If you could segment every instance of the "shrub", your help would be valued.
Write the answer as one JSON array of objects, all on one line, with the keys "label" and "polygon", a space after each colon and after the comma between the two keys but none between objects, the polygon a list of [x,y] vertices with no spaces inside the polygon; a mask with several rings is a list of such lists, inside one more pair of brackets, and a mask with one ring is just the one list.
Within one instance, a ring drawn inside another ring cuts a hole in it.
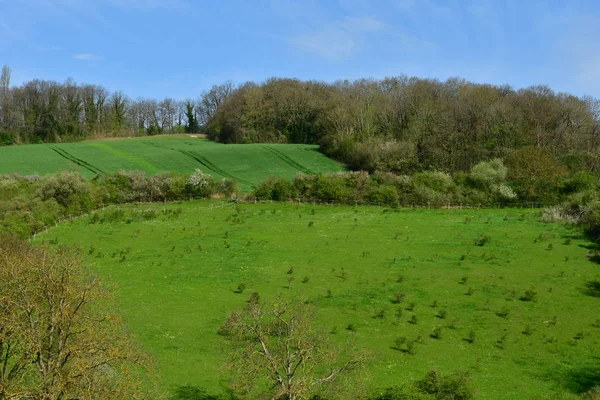
[{"label": "shrub", "polygon": [[62,172],[44,177],[41,182],[38,193],[39,197],[44,201],[54,199],[57,203],[66,208],[80,207],[82,211],[87,210],[91,210],[95,205],[92,196],[92,189],[90,184],[77,172],[63,171]]},{"label": "shrub", "polygon": [[444,376],[434,370],[427,373],[424,379],[415,382],[415,386],[420,393],[432,395],[436,399],[470,400],[474,398],[474,391],[471,385],[468,373],[464,372],[457,373],[452,375]]},{"label": "shrub", "polygon": [[186,184],[186,188],[189,194],[193,197],[206,197],[212,194],[212,190],[214,185],[214,178],[209,174],[203,173],[200,169],[196,169],[193,173],[190,174],[187,180]]},{"label": "shrub", "polygon": [[470,172],[469,177],[475,184],[481,187],[490,188],[494,185],[502,184],[506,179],[508,170],[500,159],[497,158],[492,160],[480,162],[472,167]]}]

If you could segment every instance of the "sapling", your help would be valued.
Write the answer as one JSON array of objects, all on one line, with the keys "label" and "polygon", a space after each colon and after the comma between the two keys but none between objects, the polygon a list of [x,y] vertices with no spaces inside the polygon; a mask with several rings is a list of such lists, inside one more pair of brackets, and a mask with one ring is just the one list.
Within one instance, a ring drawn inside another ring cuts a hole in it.
[{"label": "sapling", "polygon": [[522,332],[525,335],[530,336],[534,331],[533,327],[532,327],[529,325],[527,325]]},{"label": "sapling", "polygon": [[399,350],[400,350],[407,341],[407,338],[403,336],[403,337],[396,338],[394,342],[394,347]]},{"label": "sapling", "polygon": [[392,303],[394,304],[398,304],[402,303],[405,299],[406,298],[406,294],[398,292],[396,293],[395,294],[393,300],[392,298]]},{"label": "sapling", "polygon": [[475,342],[476,336],[476,332],[475,334],[474,330],[470,330],[470,331],[467,337],[467,341],[472,344]]}]

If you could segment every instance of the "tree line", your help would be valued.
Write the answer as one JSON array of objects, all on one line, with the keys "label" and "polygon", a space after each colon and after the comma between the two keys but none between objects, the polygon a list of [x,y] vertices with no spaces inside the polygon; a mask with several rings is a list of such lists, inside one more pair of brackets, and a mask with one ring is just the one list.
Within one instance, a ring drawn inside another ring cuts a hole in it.
[{"label": "tree line", "polygon": [[378,80],[372,79],[346,80],[329,83],[288,79],[271,79],[259,84],[251,82],[240,85],[226,97],[203,129],[213,139],[225,143],[269,142],[320,144],[323,152],[345,163],[353,170],[379,171],[406,174],[426,170],[439,170],[447,172],[466,171],[475,163],[495,158],[510,159],[509,168],[535,161],[554,167],[598,172],[600,168],[600,101],[590,97],[578,97],[564,93],[556,93],[547,86],[541,85],[519,90],[506,86],[472,83],[460,78],[452,78],[445,81],[401,76]]},{"label": "tree line", "polygon": [[168,97],[161,100],[140,98],[133,100],[120,91],[112,92],[101,86],[89,84],[79,84],[69,78],[62,83],[35,79],[18,86],[11,87],[11,69],[5,65],[0,76],[0,145],[65,141],[74,141],[92,137],[115,136],[133,136],[178,133],[198,133],[207,120],[211,119],[222,98],[233,90],[233,84],[229,83],[214,87],[194,100],[179,101]]},{"label": "tree line", "polygon": [[502,158],[510,171],[518,171],[529,164],[523,175],[553,170],[557,174],[586,170],[595,173],[600,172],[600,100],[555,92],[547,86],[542,85],[516,90],[507,85],[476,84],[460,78],[451,78],[445,81],[402,76],[379,79],[343,80],[331,83],[272,78],[260,83],[248,82],[238,85],[229,82],[214,86],[194,100],[178,101],[171,99],[131,99],[121,92],[110,92],[102,86],[76,83],[71,78],[62,83],[35,79],[12,88],[10,84],[10,68],[4,66],[0,79],[0,144],[52,142],[106,136],[130,136],[177,133],[206,133],[211,139],[224,143],[249,143],[262,142],[319,144],[324,153],[346,164],[350,169],[411,175],[417,171],[436,170],[451,173],[469,170],[475,163],[496,158]]}]

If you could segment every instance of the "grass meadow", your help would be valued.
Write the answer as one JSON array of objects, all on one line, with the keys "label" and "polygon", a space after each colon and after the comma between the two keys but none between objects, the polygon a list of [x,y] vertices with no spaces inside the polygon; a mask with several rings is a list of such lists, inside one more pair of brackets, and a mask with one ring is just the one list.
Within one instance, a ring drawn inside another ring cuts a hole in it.
[{"label": "grass meadow", "polygon": [[[227,341],[216,332],[231,312],[242,308],[253,291],[265,298],[280,296],[309,299],[316,308],[316,325],[340,345],[350,341],[371,353],[366,384],[370,388],[400,385],[420,377],[433,368],[445,373],[468,369],[481,399],[547,399],[562,391],[568,399],[598,383],[600,372],[600,312],[600,268],[591,254],[593,246],[577,233],[561,225],[540,223],[537,210],[511,209],[483,210],[423,210],[281,204],[236,204],[219,208],[216,201],[198,201],[168,205],[142,205],[112,208],[58,226],[35,240],[80,246],[94,272],[114,287],[121,312],[130,328],[156,361],[161,389],[168,393],[185,384],[219,393],[226,382]],[[101,142],[133,155],[137,141]],[[164,145],[195,149],[184,141],[164,140]],[[165,160],[189,160],[174,149]],[[230,173],[251,181],[253,174],[239,170]],[[77,144],[82,151],[92,151],[88,144]],[[293,151],[309,153],[300,146]],[[412,341],[412,352],[405,346]]]},{"label": "grass meadow", "polygon": [[42,174],[55,173],[65,169],[74,169],[79,171],[85,176],[93,178],[96,174],[121,170],[137,170],[144,171],[151,175],[163,171],[188,173],[198,168],[218,179],[229,178],[236,180],[244,191],[250,190],[253,186],[271,175],[291,179],[299,172],[308,173],[323,173],[343,170],[342,166],[318,152],[318,146],[312,145],[284,144],[239,144],[225,145],[200,138],[184,137],[145,137],[143,138],[56,144],[40,144],[0,147],[0,174],[17,172],[25,175],[37,173]]}]

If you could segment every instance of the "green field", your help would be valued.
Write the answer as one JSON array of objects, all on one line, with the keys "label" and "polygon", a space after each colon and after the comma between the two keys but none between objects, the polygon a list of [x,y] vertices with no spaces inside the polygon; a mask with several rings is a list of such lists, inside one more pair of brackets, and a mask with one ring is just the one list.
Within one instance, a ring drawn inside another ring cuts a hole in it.
[{"label": "green field", "polygon": [[[225,340],[216,332],[231,311],[242,308],[251,292],[258,291],[263,299],[276,295],[308,297],[317,308],[317,325],[331,334],[333,342],[355,341],[373,356],[367,367],[370,387],[394,386],[421,378],[433,367],[442,372],[469,370],[481,399],[548,399],[562,387],[569,398],[599,383],[600,330],[597,326],[600,269],[589,257],[591,244],[576,233],[560,225],[540,223],[536,210],[391,210],[373,207],[336,207],[282,204],[246,204],[219,208],[207,200],[178,205],[125,207],[125,216],[116,214],[115,208],[102,211],[94,224],[89,216],[61,225],[36,239],[80,246],[96,274],[114,285],[123,314],[130,327],[157,362],[162,390],[167,392],[184,383],[218,393],[226,380],[222,368],[227,350]],[[422,339],[413,355],[393,349],[395,338]],[[530,289],[537,293],[537,301],[525,301],[520,298]],[[399,305],[392,303],[396,293],[406,293],[406,299]],[[442,327],[441,340],[429,337],[435,327]],[[233,293],[241,282],[248,286],[244,294]],[[481,246],[474,243],[485,234],[490,240]],[[472,330],[475,335],[473,344],[466,340]],[[153,207],[157,215],[140,213]],[[397,309],[404,309],[401,319],[395,316]],[[182,209],[180,215],[163,211]],[[405,310],[413,301],[416,305],[413,311]],[[419,323],[408,323],[415,314]],[[357,328],[353,331],[346,329],[350,323]]]},{"label": "green field", "polygon": [[152,175],[165,170],[182,173],[188,173],[198,168],[218,179],[231,178],[239,182],[243,190],[249,190],[254,185],[271,175],[290,179],[300,172],[308,173],[335,172],[343,169],[339,164],[318,152],[318,146],[291,144],[239,144],[225,145],[204,139],[188,137],[146,137],[132,139],[97,141],[57,144],[46,144],[0,147],[0,174],[17,172],[25,175],[37,173],[42,174],[55,173],[65,169],[76,169],[86,176],[91,177],[99,173],[110,172],[121,170],[140,170]]}]

